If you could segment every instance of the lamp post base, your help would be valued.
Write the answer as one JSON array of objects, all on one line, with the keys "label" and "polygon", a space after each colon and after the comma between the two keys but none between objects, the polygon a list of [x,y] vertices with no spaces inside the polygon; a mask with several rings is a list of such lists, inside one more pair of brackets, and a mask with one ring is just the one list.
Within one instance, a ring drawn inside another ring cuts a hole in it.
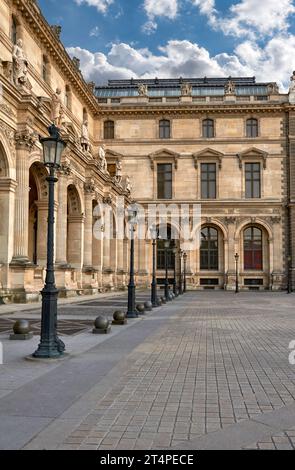
[{"label": "lamp post base", "polygon": [[55,288],[51,288],[45,287],[42,292],[42,313],[41,336],[41,340],[37,350],[31,355],[35,358],[46,359],[54,358],[55,359],[63,356],[65,349],[65,344],[57,337],[57,302],[58,290]]}]

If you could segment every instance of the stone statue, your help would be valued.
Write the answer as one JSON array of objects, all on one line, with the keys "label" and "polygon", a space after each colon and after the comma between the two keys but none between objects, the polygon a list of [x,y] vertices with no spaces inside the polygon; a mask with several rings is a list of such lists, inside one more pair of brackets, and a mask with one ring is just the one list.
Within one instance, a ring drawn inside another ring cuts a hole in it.
[{"label": "stone statue", "polygon": [[116,170],[115,181],[119,184],[121,183],[122,179],[122,163],[119,159],[116,163]]},{"label": "stone statue", "polygon": [[51,119],[52,123],[58,127],[62,124],[62,119],[63,113],[60,94],[61,96],[61,89],[57,88],[55,93],[53,94],[51,102]]},{"label": "stone statue", "polygon": [[291,81],[289,89],[289,93],[295,92],[295,71],[294,71],[292,76],[290,77],[290,81]]},{"label": "stone statue", "polygon": [[146,97],[148,96],[148,86],[144,84],[139,84],[138,87],[138,92],[139,96]]},{"label": "stone statue", "polygon": [[192,85],[188,83],[185,83],[181,85],[181,95],[184,96],[191,96],[192,94]]},{"label": "stone statue", "polygon": [[132,185],[130,179],[130,178],[128,175],[126,178],[126,183],[125,188],[128,193],[131,193],[132,189]]},{"label": "stone statue", "polygon": [[104,172],[107,172],[107,162],[106,158],[105,145],[102,145],[99,149],[99,165],[100,169]]},{"label": "stone statue", "polygon": [[270,83],[268,86],[268,93],[271,94],[279,94],[279,88],[277,84],[278,83]]},{"label": "stone statue", "polygon": [[90,149],[89,138],[88,126],[88,122],[89,121],[85,120],[82,125],[81,132],[81,144],[83,151],[87,152],[88,153]]},{"label": "stone statue", "polygon": [[28,64],[27,59],[24,53],[23,48],[23,43],[21,39],[18,39],[16,44],[14,45],[12,57],[13,58],[14,72],[14,79],[16,84],[19,85],[23,85],[26,83],[27,79],[27,75],[28,69],[27,71]]},{"label": "stone statue", "polygon": [[230,80],[226,83],[225,88],[225,94],[229,95],[234,94],[235,94],[236,88],[235,83],[231,80]]}]

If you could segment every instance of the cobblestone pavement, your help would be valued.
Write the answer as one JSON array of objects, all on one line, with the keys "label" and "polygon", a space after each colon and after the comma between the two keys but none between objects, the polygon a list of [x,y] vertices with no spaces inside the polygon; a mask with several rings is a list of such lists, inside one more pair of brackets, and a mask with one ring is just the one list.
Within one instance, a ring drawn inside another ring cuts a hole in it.
[{"label": "cobblestone pavement", "polygon": [[295,450],[295,426],[294,428],[284,432],[276,434],[267,439],[264,439],[263,442],[259,442],[250,446],[246,447],[246,449],[253,450]]},{"label": "cobblestone pavement", "polygon": [[[175,447],[181,448],[185,443],[247,421],[255,421],[258,417],[295,404],[295,367],[288,364],[289,344],[295,338],[294,317],[294,297],[283,294],[259,293],[242,293],[237,296],[229,293],[189,293],[181,302],[177,313],[129,354],[128,365],[117,382],[102,396],[98,396],[92,410],[69,435],[58,448],[65,449],[148,449]],[[294,429],[254,444],[251,448],[294,446]]]}]

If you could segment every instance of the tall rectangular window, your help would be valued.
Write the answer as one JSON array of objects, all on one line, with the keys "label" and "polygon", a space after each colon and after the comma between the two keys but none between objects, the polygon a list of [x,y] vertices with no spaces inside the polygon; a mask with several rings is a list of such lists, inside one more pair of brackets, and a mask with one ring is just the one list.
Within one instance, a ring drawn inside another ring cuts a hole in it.
[{"label": "tall rectangular window", "polygon": [[157,167],[157,172],[158,192],[158,199],[172,199],[172,164],[158,164]]},{"label": "tall rectangular window", "polygon": [[260,163],[246,163],[245,166],[246,192],[245,190],[246,198],[260,198],[261,196],[261,168]]},{"label": "tall rectangular window", "polygon": [[216,164],[214,163],[204,163],[202,164],[201,165],[201,198],[204,199],[216,199]]}]

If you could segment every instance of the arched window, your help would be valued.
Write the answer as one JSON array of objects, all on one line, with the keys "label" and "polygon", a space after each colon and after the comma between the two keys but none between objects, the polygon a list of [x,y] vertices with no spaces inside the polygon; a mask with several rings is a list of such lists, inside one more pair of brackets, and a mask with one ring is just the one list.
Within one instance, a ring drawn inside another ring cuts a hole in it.
[{"label": "arched window", "polygon": [[246,133],[247,137],[252,138],[258,137],[258,120],[254,118],[250,118],[252,119],[248,119],[246,123]]},{"label": "arched window", "polygon": [[200,270],[219,270],[218,253],[218,230],[212,227],[204,227],[201,231],[201,237],[200,260]]},{"label": "arched window", "polygon": [[255,227],[248,227],[244,232],[244,270],[263,270],[263,247],[262,230]]},{"label": "arched window", "polygon": [[14,16],[12,16],[11,25],[11,39],[14,45],[17,41],[17,22]]},{"label": "arched window", "polygon": [[[172,240],[172,231],[170,226],[168,226],[167,229],[167,238],[170,242],[170,246],[167,250],[167,261],[168,269],[174,269],[175,263],[175,256],[173,252],[173,250],[175,247],[175,240]],[[164,270],[165,268],[165,255],[166,257],[165,250],[166,252],[165,245],[165,241],[167,240],[162,239],[158,239],[157,242],[157,269],[160,270]]]},{"label": "arched window", "polygon": [[213,138],[214,136],[214,121],[211,119],[204,119],[202,125],[202,133],[204,138]]},{"label": "arched window", "polygon": [[114,139],[115,127],[114,121],[110,120],[104,122],[104,139]]},{"label": "arched window", "polygon": [[171,135],[171,125],[170,120],[161,120],[159,123],[159,138],[162,139],[170,139]]}]

